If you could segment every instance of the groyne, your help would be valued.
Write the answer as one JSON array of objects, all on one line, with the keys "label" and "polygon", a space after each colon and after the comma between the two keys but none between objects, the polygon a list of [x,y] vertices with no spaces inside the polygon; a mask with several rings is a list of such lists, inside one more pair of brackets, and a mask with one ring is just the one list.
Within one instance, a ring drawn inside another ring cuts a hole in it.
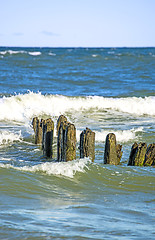
[{"label": "groyne", "polygon": [[[67,120],[66,116],[60,115],[57,121],[56,127],[57,145],[57,161],[63,161],[67,162],[76,159],[76,153],[78,148],[80,157],[81,158],[89,157],[93,162],[95,158],[95,133],[91,129],[87,128],[81,132],[80,137],[80,142],[77,148],[76,133],[76,129],[75,125]],[[38,120],[40,119],[38,117],[34,117],[32,121],[32,125],[34,130],[34,140],[35,144],[39,144],[41,146],[44,156],[48,158],[53,158],[53,153],[54,131],[54,123],[51,118]],[[142,142],[138,143],[135,142],[132,146],[131,149],[127,165],[130,166],[155,166],[155,143],[149,144],[147,147],[147,144]],[[122,145],[118,144],[117,145],[116,136],[114,133],[110,133],[106,136],[104,154],[103,160],[104,164],[111,164],[116,165],[120,164],[123,152],[122,149]]]}]

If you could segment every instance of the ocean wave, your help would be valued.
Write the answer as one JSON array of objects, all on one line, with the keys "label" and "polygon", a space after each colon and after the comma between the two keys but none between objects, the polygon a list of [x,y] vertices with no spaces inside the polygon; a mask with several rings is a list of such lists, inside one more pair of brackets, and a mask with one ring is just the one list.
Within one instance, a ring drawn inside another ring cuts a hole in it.
[{"label": "ocean wave", "polygon": [[21,131],[20,131],[17,133],[15,133],[4,130],[5,131],[0,131],[0,146],[1,146],[12,143],[15,141],[20,141],[21,139]]},{"label": "ocean wave", "polygon": [[11,54],[9,55],[18,54],[22,54],[27,52],[25,51],[21,51],[23,50],[18,51],[10,50],[6,50],[4,51],[0,51],[1,56],[2,55]]},{"label": "ocean wave", "polygon": [[76,173],[79,172],[85,172],[85,168],[88,168],[88,162],[90,162],[89,158],[85,158],[83,159],[79,159],[67,162],[47,162],[35,165],[36,166],[23,166],[21,167],[17,166],[17,167],[10,164],[6,164],[0,163],[0,167],[3,168],[9,168],[14,169],[19,171],[34,172],[41,172],[48,175],[64,176],[66,177],[73,178]]},{"label": "ocean wave", "polygon": [[[137,127],[139,128],[134,128],[127,130],[114,130],[116,131],[112,130],[112,131],[109,130],[95,131],[95,142],[105,142],[107,134],[109,134],[111,132],[115,134],[116,135],[116,139],[118,143],[119,142],[123,143],[128,142],[132,140],[136,140],[138,136],[137,135],[138,132],[142,132],[143,131],[143,127]],[[80,135],[81,131],[79,130],[77,130],[76,133],[77,141],[80,141]]]},{"label": "ocean wave", "polygon": [[97,54],[92,54],[92,58],[93,56],[94,58],[100,56]]},{"label": "ocean wave", "polygon": [[56,54],[52,52],[49,52],[48,55],[52,56],[56,56]]},{"label": "ocean wave", "polygon": [[17,51],[13,50],[6,50],[4,51],[0,51],[0,55],[4,56],[7,55],[11,55],[24,54],[28,54],[34,56],[38,56],[42,54],[40,51],[29,51],[29,52],[21,50]]},{"label": "ocean wave", "polygon": [[155,116],[155,97],[152,96],[143,98],[134,97],[122,98],[107,98],[98,96],[78,97],[70,97],[59,95],[47,95],[45,96],[40,93],[29,92],[25,94],[20,94],[13,96],[0,98],[0,120],[6,120],[24,122],[28,120],[32,119],[33,116],[45,115],[49,115],[53,117],[57,117],[61,114],[65,114],[67,112],[71,113],[75,111],[79,111],[79,112],[92,110],[96,111],[100,111],[102,112],[106,110],[111,110],[129,114],[139,116],[147,115],[150,116]]},{"label": "ocean wave", "polygon": [[33,52],[28,52],[28,54],[33,56],[37,56],[41,55],[41,52],[37,51],[38,52],[35,51]]}]

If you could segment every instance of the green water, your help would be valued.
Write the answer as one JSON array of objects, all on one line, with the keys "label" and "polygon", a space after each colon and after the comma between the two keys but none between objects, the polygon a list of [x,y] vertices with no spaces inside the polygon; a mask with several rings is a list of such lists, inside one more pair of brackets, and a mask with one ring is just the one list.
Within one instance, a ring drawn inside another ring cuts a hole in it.
[{"label": "green water", "polygon": [[[44,240],[54,239],[113,240],[153,240],[155,236],[155,167],[126,167],[133,142],[145,142],[149,144],[155,142],[155,81],[155,48],[39,48],[2,48],[0,50],[0,181],[0,239],[7,240],[39,239]],[[51,117],[55,125],[60,114],[64,114],[71,123],[75,124],[77,140],[77,156],[75,161],[66,163],[56,162],[57,155],[56,150],[56,128],[54,132],[54,158],[50,160],[45,158],[40,147],[34,144],[34,133],[31,126],[32,118],[36,116],[43,117]],[[122,144],[123,153],[120,166],[103,165],[105,139],[109,132],[115,132],[117,143]],[[93,164],[87,159],[79,159],[79,134],[87,127],[95,132],[95,160]]]}]

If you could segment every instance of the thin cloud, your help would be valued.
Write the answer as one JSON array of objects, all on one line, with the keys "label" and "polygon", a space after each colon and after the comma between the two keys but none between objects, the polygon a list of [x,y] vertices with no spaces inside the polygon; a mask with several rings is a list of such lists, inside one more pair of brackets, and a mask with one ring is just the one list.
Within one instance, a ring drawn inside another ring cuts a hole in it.
[{"label": "thin cloud", "polygon": [[55,33],[48,31],[43,30],[43,31],[40,33],[45,35],[48,36],[52,36],[50,37],[55,36],[60,36],[60,34]]},{"label": "thin cloud", "polygon": [[21,36],[25,35],[21,32],[17,32],[13,33],[13,36]]}]

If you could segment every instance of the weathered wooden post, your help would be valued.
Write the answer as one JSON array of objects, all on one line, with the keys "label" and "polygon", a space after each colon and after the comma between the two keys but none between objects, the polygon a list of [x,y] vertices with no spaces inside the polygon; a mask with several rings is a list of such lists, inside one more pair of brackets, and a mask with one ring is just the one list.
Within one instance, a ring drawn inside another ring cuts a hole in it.
[{"label": "weathered wooden post", "polygon": [[67,123],[67,118],[65,116],[61,115],[58,119],[57,124],[57,132],[58,130],[57,136],[58,134],[57,139],[57,160],[60,161],[64,161],[64,139],[66,126],[68,122]]},{"label": "weathered wooden post", "polygon": [[42,119],[41,122],[38,118],[36,121],[36,127],[35,140],[35,144],[41,144],[42,142]]},{"label": "weathered wooden post", "polygon": [[60,161],[70,161],[76,158],[76,129],[74,125],[68,122],[66,117],[62,115],[58,118],[57,125],[58,136],[57,139],[57,160]]},{"label": "weathered wooden post", "polygon": [[129,158],[128,165],[129,166],[142,166],[144,164],[145,156],[147,148],[147,144],[145,143],[141,143],[137,144],[136,141],[132,146]]},{"label": "weathered wooden post", "polygon": [[57,127],[56,125],[57,131],[57,135],[58,137],[58,133],[61,122],[67,122],[67,118],[63,115],[60,115],[57,121]]},{"label": "weathered wooden post", "polygon": [[34,117],[32,121],[32,125],[34,130],[35,135],[36,134],[37,124],[38,118],[36,117]]},{"label": "weathered wooden post", "polygon": [[70,122],[65,121],[63,122],[61,122],[59,130],[60,132],[59,131],[60,145],[60,161],[66,161],[66,140],[65,136],[66,132],[66,128],[69,123]]},{"label": "weathered wooden post", "polygon": [[155,143],[151,144],[149,144],[147,148],[147,150],[145,156],[144,165],[147,166],[154,166],[155,164]]},{"label": "weathered wooden post", "polygon": [[65,161],[71,161],[76,159],[76,129],[74,125],[75,124],[68,123],[65,130],[64,148],[64,153],[65,153],[64,155]]},{"label": "weathered wooden post", "polygon": [[53,148],[52,144],[53,145],[54,129],[54,123],[51,118],[47,119],[43,124],[44,132],[44,137],[43,135],[44,140],[43,147],[43,154],[47,157],[48,157],[52,158],[53,154]]},{"label": "weathered wooden post", "polygon": [[109,164],[118,165],[120,162],[122,155],[123,152],[121,151],[122,149],[122,145],[118,144],[117,146],[116,143],[116,137],[114,133],[109,133],[106,138],[105,146],[104,159],[104,164]]},{"label": "weathered wooden post", "polygon": [[95,158],[95,132],[91,131],[91,129],[87,128],[85,129],[87,130],[82,131],[82,133],[80,135],[80,147],[79,145],[80,153],[80,158],[89,157],[93,162]]},{"label": "weathered wooden post", "polygon": [[45,141],[46,127],[46,120],[43,120],[42,123],[42,149],[44,153],[45,145]]}]

